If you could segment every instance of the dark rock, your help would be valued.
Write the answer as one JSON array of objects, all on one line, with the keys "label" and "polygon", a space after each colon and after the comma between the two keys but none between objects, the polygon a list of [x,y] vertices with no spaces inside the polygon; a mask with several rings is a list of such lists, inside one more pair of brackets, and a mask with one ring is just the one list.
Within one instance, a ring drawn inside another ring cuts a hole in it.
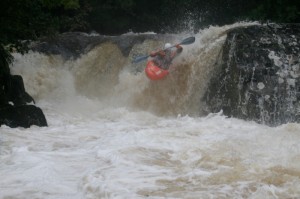
[{"label": "dark rock", "polygon": [[61,34],[48,38],[40,39],[39,41],[31,44],[30,49],[34,51],[40,52],[46,54],[61,55],[65,59],[75,59],[88,52],[95,47],[105,42],[110,42],[116,44],[119,48],[123,55],[127,58],[133,46],[137,44],[142,43],[147,39],[151,39],[155,40],[160,39],[160,40],[174,38],[174,35],[145,34],[128,34],[117,36],[109,36],[93,34],[89,35],[85,33],[77,32],[69,32]]},{"label": "dark rock", "polygon": [[0,108],[0,125],[6,125],[13,128],[17,127],[21,127],[28,128],[33,125],[42,126],[47,126],[47,122],[45,117],[41,109],[33,105],[25,105],[17,106],[7,105]]},{"label": "dark rock", "polygon": [[54,36],[47,38],[42,38],[38,41],[34,43],[31,44],[30,48],[31,50],[47,54],[60,55],[64,57],[66,59],[74,58],[78,58],[80,55],[89,51],[96,46],[108,40],[108,37],[102,36],[103,35],[98,35],[90,36],[85,33],[77,32],[68,32],[66,33],[65,33]]},{"label": "dark rock", "polygon": [[47,126],[47,122],[45,117],[41,109],[33,105],[27,105],[27,103],[34,103],[33,99],[25,90],[23,80],[21,76],[17,75],[1,74],[0,85],[0,125],[6,125],[12,127],[23,127],[27,128],[32,125],[43,126]]},{"label": "dark rock", "polygon": [[24,87],[23,78],[19,75],[10,75],[8,81],[7,79],[5,89],[8,96],[8,100],[14,103],[14,105],[24,105],[28,103],[35,103],[34,99],[26,92]]},{"label": "dark rock", "polygon": [[239,27],[228,32],[228,36],[224,46],[222,58],[221,70],[211,81],[209,88],[205,96],[206,103],[209,107],[209,111],[216,112],[223,110],[224,115],[250,120],[269,125],[278,125],[290,122],[300,122],[300,64],[300,24],[283,24],[281,25],[269,25],[265,26],[261,25],[246,27]]}]

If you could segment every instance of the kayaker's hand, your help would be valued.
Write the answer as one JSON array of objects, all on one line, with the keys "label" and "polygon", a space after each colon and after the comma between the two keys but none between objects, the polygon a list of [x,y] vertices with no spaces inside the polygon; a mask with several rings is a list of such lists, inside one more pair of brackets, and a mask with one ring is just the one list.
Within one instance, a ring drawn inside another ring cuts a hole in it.
[{"label": "kayaker's hand", "polygon": [[163,50],[158,52],[161,57],[164,57],[166,54],[167,53]]}]

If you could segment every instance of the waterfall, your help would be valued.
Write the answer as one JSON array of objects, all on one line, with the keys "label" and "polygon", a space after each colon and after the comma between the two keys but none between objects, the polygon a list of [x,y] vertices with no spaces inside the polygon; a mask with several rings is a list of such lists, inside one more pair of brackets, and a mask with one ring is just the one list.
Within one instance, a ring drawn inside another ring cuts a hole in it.
[{"label": "waterfall", "polygon": [[[97,99],[107,104],[107,106],[125,106],[135,109],[148,111],[158,115],[167,116],[187,115],[196,116],[202,115],[206,108],[201,99],[206,91],[210,80],[213,73],[218,70],[219,65],[218,63],[222,51],[222,47],[226,39],[226,32],[235,27],[254,25],[256,23],[236,23],[236,24],[220,27],[211,27],[202,30],[195,34],[196,40],[194,44],[183,46],[183,52],[174,61],[174,69],[165,79],[158,81],[151,81],[144,75],[145,61],[137,64],[132,64],[131,61],[135,56],[143,54],[149,54],[151,51],[159,49],[163,46],[164,42],[175,43],[192,34],[188,33],[184,33],[176,35],[142,34],[129,33],[118,37],[105,37],[97,35],[91,35],[81,34],[82,41],[91,40],[84,49],[73,49],[75,55],[80,51],[85,52],[78,56],[64,56],[70,54],[70,49],[64,48],[59,49],[59,54],[53,53],[53,49],[49,48],[47,53],[32,51],[24,55],[15,54],[15,61],[11,68],[12,73],[19,74],[23,76],[27,91],[37,100],[52,98],[57,100],[63,98],[76,99],[72,97],[78,95],[93,99]],[[68,48],[73,42],[69,42],[65,44]],[[79,42],[78,46],[82,47],[84,45]],[[70,34],[66,35],[71,38]]]}]

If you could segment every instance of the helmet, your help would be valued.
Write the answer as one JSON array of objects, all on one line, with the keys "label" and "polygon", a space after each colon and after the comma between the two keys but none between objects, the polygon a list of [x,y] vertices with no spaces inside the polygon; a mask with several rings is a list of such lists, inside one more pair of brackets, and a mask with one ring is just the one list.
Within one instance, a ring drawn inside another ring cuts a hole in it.
[{"label": "helmet", "polygon": [[173,46],[169,43],[167,43],[164,45],[164,49],[166,49],[171,47]]}]

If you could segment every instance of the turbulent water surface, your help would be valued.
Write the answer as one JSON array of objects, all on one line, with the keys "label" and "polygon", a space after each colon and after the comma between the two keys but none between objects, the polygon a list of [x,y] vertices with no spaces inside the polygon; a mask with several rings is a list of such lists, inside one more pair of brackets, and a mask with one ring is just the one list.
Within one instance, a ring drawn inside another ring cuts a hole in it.
[{"label": "turbulent water surface", "polygon": [[[0,199],[33,198],[61,199],[98,198],[220,198],[254,198],[258,199],[279,198],[300,198],[300,125],[291,123],[275,127],[270,127],[232,118],[227,118],[220,113],[205,115],[201,113],[205,108],[200,99],[214,70],[226,36],[225,31],[233,27],[250,24],[235,24],[231,26],[213,27],[200,31],[196,36],[195,44],[184,47],[184,52],[175,63],[175,69],[164,81],[150,82],[143,73],[132,72],[135,67],[143,67],[144,63],[137,66],[132,66],[129,59],[123,57],[117,46],[109,43],[102,44],[77,60],[64,61],[60,56],[49,56],[31,52],[23,56],[15,53],[15,61],[11,67],[12,73],[23,75],[26,91],[35,98],[37,105],[43,109],[49,125],[42,128],[34,126],[28,129],[20,128],[12,129],[5,126],[0,126]],[[156,45],[149,40],[132,48],[132,54],[140,49],[148,51]],[[178,41],[186,35],[178,35]]]}]

